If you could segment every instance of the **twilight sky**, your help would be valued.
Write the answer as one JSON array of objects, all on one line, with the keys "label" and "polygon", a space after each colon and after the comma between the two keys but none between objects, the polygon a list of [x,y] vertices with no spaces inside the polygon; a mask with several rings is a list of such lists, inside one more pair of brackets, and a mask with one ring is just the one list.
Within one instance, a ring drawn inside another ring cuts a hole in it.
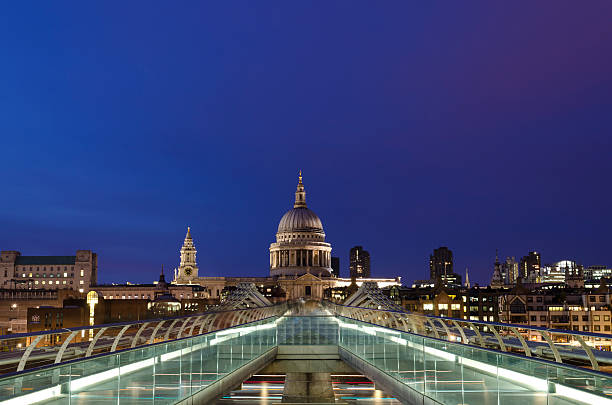
[{"label": "twilight sky", "polygon": [[268,244],[273,241],[280,217],[292,206],[298,169],[303,169],[309,207],[321,217],[333,254],[341,257],[342,275],[348,275],[348,250],[359,243],[371,252],[373,276],[403,276],[405,283],[428,276],[428,256],[435,247],[448,245],[455,253],[455,270],[463,274],[467,265],[473,282],[489,282],[496,247],[502,256],[521,256],[535,248],[546,263],[568,258],[583,264],[612,264],[612,22],[612,1],[450,2],[441,3],[333,1],[329,2],[129,2],[6,3],[0,13],[0,56],[0,250],[19,250],[25,255],[72,255],[76,249],[91,249],[99,254],[99,282],[149,282],[158,276],[160,265],[175,268],[187,225],[192,227],[201,275],[268,275]]}]

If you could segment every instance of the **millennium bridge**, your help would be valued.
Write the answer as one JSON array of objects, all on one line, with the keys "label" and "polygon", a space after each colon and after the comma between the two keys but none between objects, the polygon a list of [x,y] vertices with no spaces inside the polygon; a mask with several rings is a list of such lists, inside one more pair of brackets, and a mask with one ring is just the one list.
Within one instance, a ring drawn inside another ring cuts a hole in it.
[{"label": "millennium bridge", "polygon": [[[609,352],[598,350],[598,342],[610,339],[609,335],[429,316],[407,312],[385,297],[375,284],[365,283],[342,305],[326,301],[298,301],[273,305],[251,284],[242,284],[219,306],[208,312],[188,316],[0,336],[0,404],[208,404],[225,395],[255,374],[285,374],[282,403],[336,403],[330,377],[334,373],[361,373],[374,382],[376,386],[405,404],[592,404],[612,404],[612,375],[604,371],[612,369],[612,357]],[[534,341],[524,336],[540,337]]]}]

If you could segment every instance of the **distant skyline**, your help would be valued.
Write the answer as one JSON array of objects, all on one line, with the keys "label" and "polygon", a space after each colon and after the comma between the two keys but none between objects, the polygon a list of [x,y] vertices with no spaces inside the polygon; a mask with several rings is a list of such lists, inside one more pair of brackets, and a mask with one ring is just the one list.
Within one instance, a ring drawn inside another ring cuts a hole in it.
[{"label": "distant skyline", "polygon": [[191,225],[201,276],[263,276],[269,273],[268,249],[282,215],[292,207],[298,169],[303,171],[309,207],[321,218],[333,255],[341,258],[341,274],[347,277],[349,248],[358,244],[371,253],[372,277],[401,276],[406,283],[428,277],[430,253],[441,245],[453,250],[456,272],[463,276],[467,265],[471,283],[489,283],[496,248],[502,258],[541,251],[543,264],[568,258],[584,265],[612,265],[611,237],[612,109],[612,3],[606,1],[541,3],[397,4],[371,7],[371,3],[338,1],[324,4],[239,2],[212,4],[125,3],[118,9],[105,4],[6,4],[0,14],[0,45],[5,63],[0,64],[0,171],[3,175],[0,202],[0,250],[19,250],[25,255],[71,255],[77,249],[91,249],[99,255],[99,282],[149,282],[158,278],[162,263],[168,276],[176,265],[187,226]]}]

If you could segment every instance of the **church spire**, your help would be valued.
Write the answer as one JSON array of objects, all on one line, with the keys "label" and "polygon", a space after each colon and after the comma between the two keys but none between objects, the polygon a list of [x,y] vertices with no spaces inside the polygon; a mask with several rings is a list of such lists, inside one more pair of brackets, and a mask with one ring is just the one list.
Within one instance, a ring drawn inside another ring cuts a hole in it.
[{"label": "church spire", "polygon": [[465,280],[465,287],[470,288],[471,288],[470,282],[469,279],[468,267],[466,267]]},{"label": "church spire", "polygon": [[165,284],[165,278],[163,264],[161,266],[161,271],[159,281],[160,283],[164,282]]},{"label": "church spire", "polygon": [[190,232],[190,227],[188,226],[186,235],[185,239],[192,239]]},{"label": "church spire", "polygon": [[299,174],[299,176],[297,188],[295,194],[295,199],[294,208],[298,208],[302,207],[305,208],[307,207],[305,197],[306,199],[306,194],[302,181],[302,173],[300,169]]}]

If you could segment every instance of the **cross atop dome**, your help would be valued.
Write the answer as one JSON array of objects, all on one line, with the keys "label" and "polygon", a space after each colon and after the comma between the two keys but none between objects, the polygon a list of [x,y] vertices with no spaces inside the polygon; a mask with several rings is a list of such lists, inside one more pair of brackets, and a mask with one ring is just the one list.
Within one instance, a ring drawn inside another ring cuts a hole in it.
[{"label": "cross atop dome", "polygon": [[295,194],[295,199],[294,208],[307,208],[306,201],[306,194],[302,181],[302,173],[300,169],[299,171],[299,178],[297,188]]}]

